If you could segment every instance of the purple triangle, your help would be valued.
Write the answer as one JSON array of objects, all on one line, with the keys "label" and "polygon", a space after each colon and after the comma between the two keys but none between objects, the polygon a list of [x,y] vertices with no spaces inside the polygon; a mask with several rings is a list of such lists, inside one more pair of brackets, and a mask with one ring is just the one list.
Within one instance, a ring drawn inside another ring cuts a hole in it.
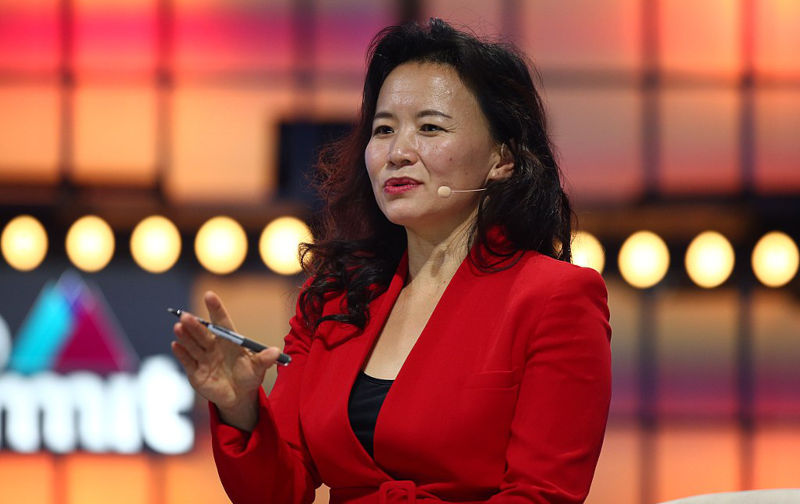
[{"label": "purple triangle", "polygon": [[55,360],[53,370],[60,373],[65,373],[78,370],[87,370],[105,374],[113,372],[134,371],[136,359],[126,347],[127,340],[113,320],[104,303],[83,283],[73,305],[74,323],[73,330]]}]

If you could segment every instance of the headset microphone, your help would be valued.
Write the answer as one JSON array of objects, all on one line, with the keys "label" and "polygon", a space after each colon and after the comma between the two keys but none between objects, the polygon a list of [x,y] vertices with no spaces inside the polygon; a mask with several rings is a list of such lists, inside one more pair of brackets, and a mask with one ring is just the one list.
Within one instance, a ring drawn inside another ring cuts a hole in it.
[{"label": "headset microphone", "polygon": [[486,188],[475,189],[467,190],[455,190],[448,186],[442,185],[437,189],[437,193],[439,197],[445,198],[449,198],[452,193],[480,192],[486,190]]}]

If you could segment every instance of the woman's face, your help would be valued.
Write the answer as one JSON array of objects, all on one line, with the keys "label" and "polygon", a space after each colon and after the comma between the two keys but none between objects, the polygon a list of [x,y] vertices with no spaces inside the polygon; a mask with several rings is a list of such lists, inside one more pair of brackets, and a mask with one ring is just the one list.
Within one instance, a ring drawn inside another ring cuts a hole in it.
[{"label": "woman's face", "polygon": [[455,190],[483,188],[489,178],[496,178],[501,161],[499,147],[490,135],[488,123],[474,95],[462,82],[454,69],[445,65],[413,62],[399,65],[387,76],[379,92],[371,137],[365,151],[365,161],[375,197],[380,208],[390,221],[421,234],[444,237],[471,216],[476,207],[480,193],[454,193],[447,199],[436,192],[443,185]]}]

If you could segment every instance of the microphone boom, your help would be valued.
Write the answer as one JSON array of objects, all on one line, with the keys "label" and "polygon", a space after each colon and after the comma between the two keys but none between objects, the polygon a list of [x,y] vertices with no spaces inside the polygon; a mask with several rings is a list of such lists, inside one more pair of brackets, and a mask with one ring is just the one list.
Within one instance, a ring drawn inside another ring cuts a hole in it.
[{"label": "microphone boom", "polygon": [[437,190],[437,195],[444,198],[448,198],[454,193],[478,192],[486,190],[486,188],[473,189],[465,190],[455,190],[448,186],[442,184]]}]

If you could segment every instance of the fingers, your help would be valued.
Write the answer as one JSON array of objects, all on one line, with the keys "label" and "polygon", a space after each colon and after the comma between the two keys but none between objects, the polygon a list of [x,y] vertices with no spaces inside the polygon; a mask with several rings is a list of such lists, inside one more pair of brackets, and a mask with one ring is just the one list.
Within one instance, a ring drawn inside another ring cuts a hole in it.
[{"label": "fingers", "polygon": [[280,354],[281,350],[275,347],[269,347],[253,355],[253,359],[258,367],[265,370],[273,366],[276,362]]},{"label": "fingers", "polygon": [[209,314],[210,321],[213,323],[235,331],[233,323],[223,305],[220,298],[212,291],[207,291],[204,296],[204,300]]},{"label": "fingers", "polygon": [[273,347],[269,347],[255,354],[250,354],[250,359],[256,374],[259,378],[259,381],[263,382],[265,376],[268,369],[274,366],[280,353],[280,349]]},{"label": "fingers", "polygon": [[[183,313],[180,318],[180,322],[175,325],[175,333],[179,338],[183,337],[188,339],[192,339],[195,345],[199,346],[204,351],[210,349],[214,343],[214,336],[192,315],[188,313]],[[192,349],[187,347],[188,350]]]},{"label": "fingers", "polygon": [[[189,324],[181,322],[174,324],[173,331],[178,341],[182,348],[193,360],[198,361],[203,360],[207,350],[206,346],[198,340],[204,339],[202,334],[194,334],[199,331],[189,327]],[[203,331],[206,330],[200,326]]]},{"label": "fingers", "polygon": [[175,341],[171,342],[171,349],[174,355],[184,368],[187,375],[191,375],[196,371],[198,364],[181,344]]}]

